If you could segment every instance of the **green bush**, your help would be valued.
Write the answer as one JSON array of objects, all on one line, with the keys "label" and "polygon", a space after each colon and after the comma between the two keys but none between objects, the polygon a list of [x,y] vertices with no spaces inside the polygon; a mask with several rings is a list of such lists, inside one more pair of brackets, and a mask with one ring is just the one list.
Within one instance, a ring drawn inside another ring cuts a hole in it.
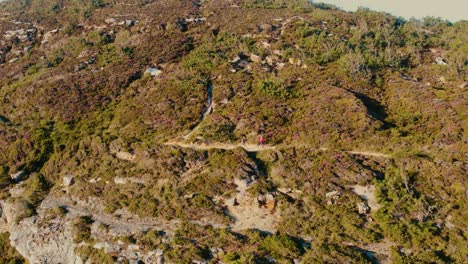
[{"label": "green bush", "polygon": [[299,257],[304,251],[299,242],[292,238],[286,235],[274,235],[268,236],[262,241],[261,247],[268,252],[275,258],[284,258],[291,259]]},{"label": "green bush", "polygon": [[86,242],[90,240],[91,238],[91,229],[90,225],[95,221],[89,216],[81,216],[74,219],[73,223],[74,241],[75,243]]},{"label": "green bush", "polygon": [[374,263],[365,253],[357,249],[350,247],[341,245],[333,244],[327,244],[318,242],[312,245],[312,249],[307,251],[307,253],[303,256],[302,261],[305,263],[312,263],[316,264],[323,263],[367,263],[369,264]]},{"label": "green bush", "polygon": [[186,69],[204,74],[208,74],[214,69],[215,65],[215,58],[218,56],[213,52],[203,46],[198,48],[193,51],[187,56],[186,56],[182,62],[182,66]]},{"label": "green bush", "polygon": [[116,64],[122,62],[123,60],[117,51],[116,47],[112,44],[106,44],[108,45],[103,46],[101,50],[101,51],[97,57],[99,67],[105,67],[108,65],[112,64]]},{"label": "green bush", "polygon": [[276,78],[274,79],[267,79],[260,81],[257,82],[256,87],[260,92],[273,97],[278,97],[282,99],[285,99],[294,97],[295,95],[294,91],[290,87],[286,87],[283,82],[282,80]]},{"label": "green bush", "polygon": [[10,244],[9,234],[7,233],[0,233],[0,263],[5,264],[18,264],[27,263],[19,253]]},{"label": "green bush", "polygon": [[77,248],[76,247],[76,252],[81,258],[85,260],[89,260],[91,263],[95,263],[110,264],[116,263],[116,258],[108,254],[102,249],[95,249],[94,247],[90,246],[82,246]]}]

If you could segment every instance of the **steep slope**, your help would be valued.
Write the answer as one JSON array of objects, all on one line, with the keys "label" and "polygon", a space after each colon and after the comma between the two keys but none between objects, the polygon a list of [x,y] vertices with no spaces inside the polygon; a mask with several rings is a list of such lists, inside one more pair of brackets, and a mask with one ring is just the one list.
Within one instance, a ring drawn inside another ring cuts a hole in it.
[{"label": "steep slope", "polygon": [[468,55],[468,25],[465,20],[454,24],[429,17],[421,21],[404,21],[386,14],[360,9],[355,14],[301,0],[288,1],[226,0],[221,1],[163,0],[87,1],[36,0],[0,2],[0,233],[7,260],[21,258],[5,241],[11,240],[13,246],[32,263],[58,263],[62,255],[74,263],[166,263],[216,262],[233,263],[462,263],[466,262],[466,94]]}]

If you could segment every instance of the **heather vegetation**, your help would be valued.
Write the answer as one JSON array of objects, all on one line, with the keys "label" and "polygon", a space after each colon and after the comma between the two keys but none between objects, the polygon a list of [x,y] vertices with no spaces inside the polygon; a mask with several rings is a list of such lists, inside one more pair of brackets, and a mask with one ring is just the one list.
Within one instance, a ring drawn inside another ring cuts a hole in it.
[{"label": "heather vegetation", "polygon": [[[70,217],[76,254],[95,263],[112,263],[118,260],[118,252],[95,246],[102,240],[117,242],[93,230],[92,226],[108,216],[123,221],[124,215],[168,223],[165,230],[148,229],[117,240],[145,252],[163,252],[165,260],[180,263],[199,261],[234,263],[373,263],[467,263],[466,166],[466,88],[468,69],[468,22],[453,23],[435,18],[408,21],[362,8],[352,14],[326,5],[316,5],[306,1],[264,0],[214,1],[138,0],[119,1],[103,0],[28,0],[0,2],[0,200],[14,203],[18,211],[16,222],[36,215],[45,197],[62,197],[70,202],[69,207],[91,206],[71,215],[61,212],[63,219]],[[8,235],[2,233],[0,239],[0,263],[24,263],[8,243]],[[241,214],[256,215],[265,212],[258,222],[274,219],[265,231]],[[254,148],[260,136],[265,137],[267,146]],[[20,172],[27,176],[19,181],[11,178]],[[358,187],[373,191],[364,195],[356,191]],[[20,198],[11,194],[19,187],[23,192]],[[73,177],[73,182],[64,183],[65,177]],[[23,28],[24,33],[8,33]]]},{"label": "heather vegetation", "polygon": [[25,263],[24,259],[21,256],[10,244],[9,235],[8,233],[0,233],[0,252],[2,252],[1,256],[0,257],[0,263],[11,264],[20,264]]}]

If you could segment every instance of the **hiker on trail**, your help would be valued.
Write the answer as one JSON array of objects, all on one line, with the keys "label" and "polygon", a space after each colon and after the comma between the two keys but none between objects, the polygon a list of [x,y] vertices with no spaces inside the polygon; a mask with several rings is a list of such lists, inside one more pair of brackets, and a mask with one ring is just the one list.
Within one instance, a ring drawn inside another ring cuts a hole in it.
[{"label": "hiker on trail", "polygon": [[263,136],[264,135],[260,135],[259,140],[259,146],[263,146],[265,144],[265,140]]}]

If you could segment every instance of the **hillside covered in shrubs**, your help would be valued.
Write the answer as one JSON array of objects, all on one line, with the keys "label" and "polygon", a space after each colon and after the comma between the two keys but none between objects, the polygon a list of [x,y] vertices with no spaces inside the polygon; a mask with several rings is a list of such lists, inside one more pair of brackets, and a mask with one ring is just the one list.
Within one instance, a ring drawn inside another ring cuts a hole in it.
[{"label": "hillside covered in shrubs", "polygon": [[410,21],[362,8],[352,14],[331,6],[299,0],[22,0],[0,2],[0,253],[0,263],[142,263],[468,263],[467,223],[467,125],[468,21],[452,23],[432,17]]}]

